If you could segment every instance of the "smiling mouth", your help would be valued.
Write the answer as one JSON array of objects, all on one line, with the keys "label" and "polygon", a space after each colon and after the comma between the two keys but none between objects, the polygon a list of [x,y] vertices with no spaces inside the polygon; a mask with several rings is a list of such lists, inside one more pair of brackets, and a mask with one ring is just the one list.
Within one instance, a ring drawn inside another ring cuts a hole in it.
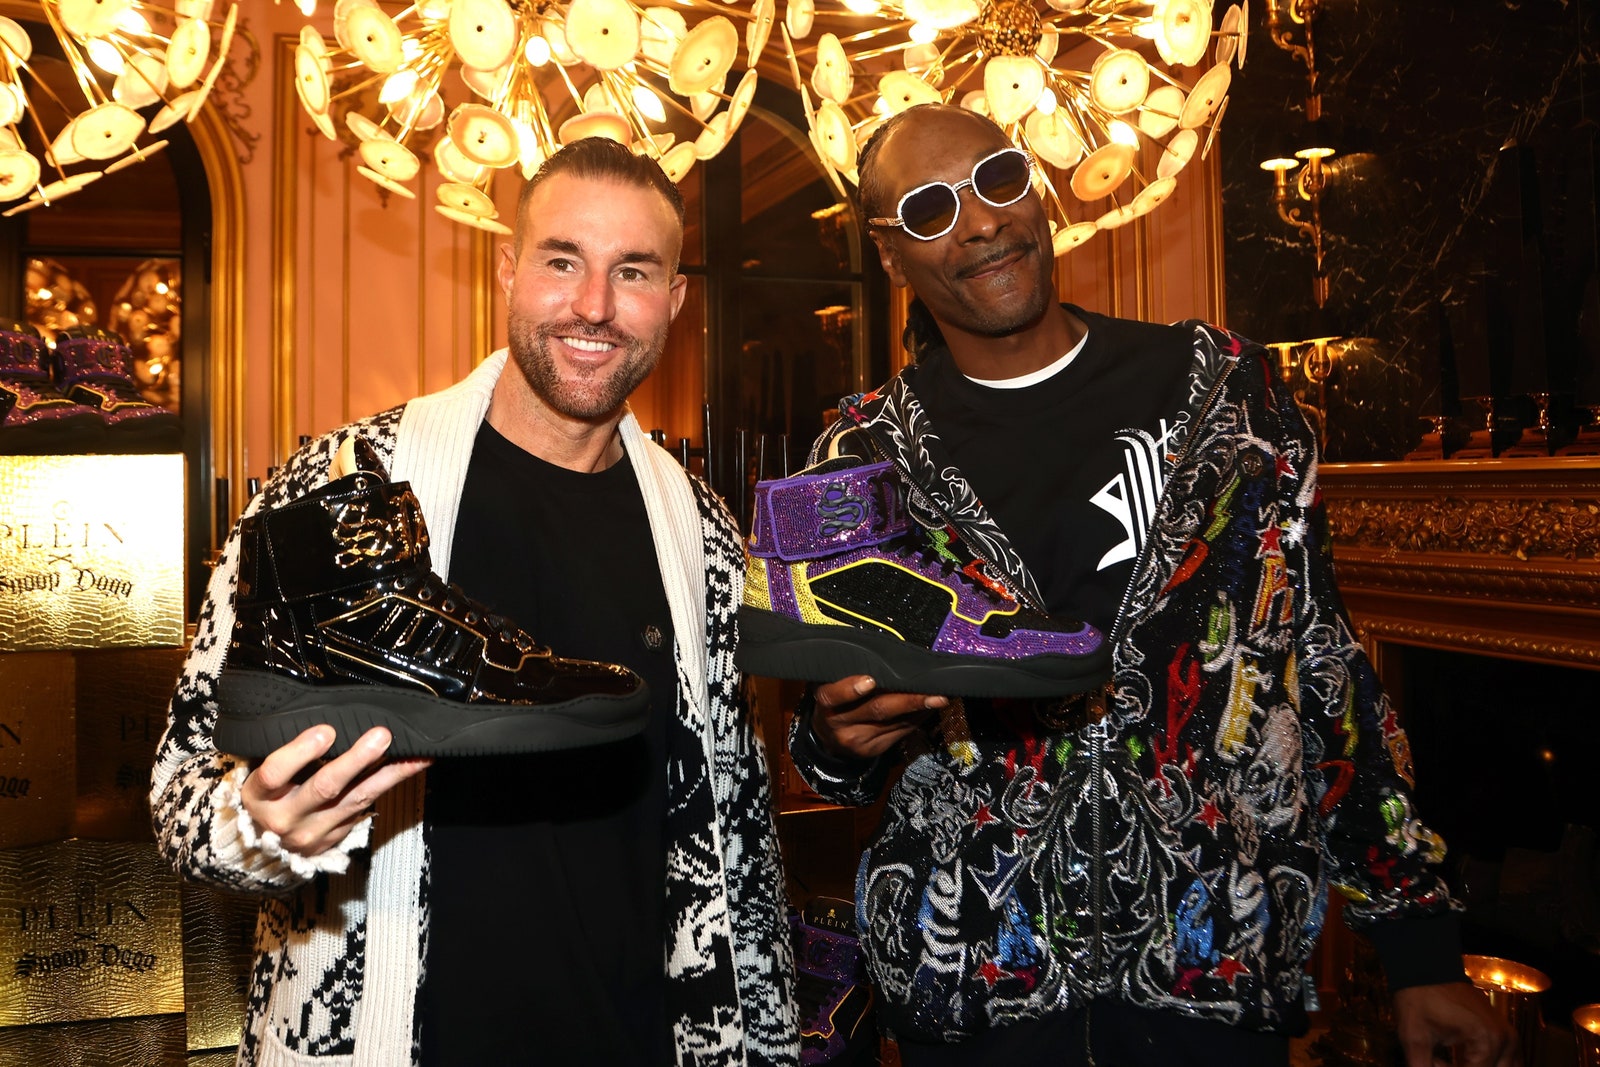
[{"label": "smiling mouth", "polygon": [[991,254],[976,262],[968,265],[958,272],[958,277],[969,279],[1012,265],[1024,258],[1029,250],[1027,246],[1020,245]]},{"label": "smiling mouth", "polygon": [[560,336],[559,340],[569,347],[581,352],[596,353],[603,353],[622,346],[621,343],[617,341],[567,336]]}]

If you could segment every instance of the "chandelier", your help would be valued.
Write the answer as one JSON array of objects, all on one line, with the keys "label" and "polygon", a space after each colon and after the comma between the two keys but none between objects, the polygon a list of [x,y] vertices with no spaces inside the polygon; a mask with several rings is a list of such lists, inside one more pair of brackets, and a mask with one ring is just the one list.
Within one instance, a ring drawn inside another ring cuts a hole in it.
[{"label": "chandelier", "polygon": [[[333,12],[334,42],[306,25],[296,50],[296,86],[303,108],[326,137],[340,139],[339,121],[358,146],[361,175],[401,197],[416,196],[410,185],[423,169],[420,153],[429,152],[439,177],[436,211],[455,222],[497,233],[509,233],[488,193],[494,172],[512,169],[527,178],[562,144],[587,136],[609,136],[658,161],[671,180],[680,182],[697,161],[712,158],[729,143],[751,104],[757,85],[756,61],[769,38],[776,0],[756,0],[748,7],[698,0],[640,8],[628,0],[418,0],[391,16],[376,0],[339,0]],[[747,63],[728,91],[742,36]],[[299,0],[302,13],[312,15],[316,0]]]},{"label": "chandelier", "polygon": [[853,0],[788,0],[782,30],[792,76],[801,94],[812,143],[839,189],[856,182],[858,150],[887,117],[923,102],[953,103],[991,117],[1017,144],[1066,177],[1067,199],[1044,167],[1034,171],[1048,207],[1057,256],[1151,211],[1174,192],[1178,175],[1196,154],[1207,155],[1224,109],[1233,64],[1245,61],[1246,15],[1243,3],[1229,7],[1215,23],[1210,0]]},{"label": "chandelier", "polygon": [[[232,0],[173,0],[169,7],[143,0],[39,0],[40,12],[58,42],[76,90],[61,92],[41,71],[25,26],[0,16],[0,202],[22,200],[2,213],[8,217],[58,200],[101,178],[152,156],[168,144],[154,138],[168,128],[193,119],[216,83],[232,41],[238,11]],[[58,109],[66,124],[57,127]],[[147,118],[142,113],[161,105]]]}]

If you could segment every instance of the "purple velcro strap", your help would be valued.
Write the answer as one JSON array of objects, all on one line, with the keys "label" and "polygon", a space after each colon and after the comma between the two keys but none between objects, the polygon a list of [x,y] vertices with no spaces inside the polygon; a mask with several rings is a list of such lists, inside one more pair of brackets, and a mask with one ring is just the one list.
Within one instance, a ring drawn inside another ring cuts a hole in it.
[{"label": "purple velcro strap", "polygon": [[753,555],[792,561],[815,558],[880,544],[908,531],[911,525],[901,499],[899,481],[890,462],[884,462],[817,473],[802,473],[788,478],[758,482],[755,491],[755,512],[749,549]]}]

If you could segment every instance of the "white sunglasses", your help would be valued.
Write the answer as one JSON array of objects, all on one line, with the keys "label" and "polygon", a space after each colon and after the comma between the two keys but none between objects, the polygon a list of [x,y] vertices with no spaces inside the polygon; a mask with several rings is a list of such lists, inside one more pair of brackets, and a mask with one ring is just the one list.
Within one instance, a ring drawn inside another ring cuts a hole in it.
[{"label": "white sunglasses", "polygon": [[976,196],[993,207],[1005,207],[1020,201],[1029,191],[1034,161],[1029,153],[1019,148],[1008,146],[981,159],[974,165],[970,177],[953,185],[943,181],[933,181],[912,189],[899,199],[896,217],[868,218],[868,224],[875,226],[898,226],[913,238],[930,242],[953,230],[960,213],[960,190],[970,186]]}]

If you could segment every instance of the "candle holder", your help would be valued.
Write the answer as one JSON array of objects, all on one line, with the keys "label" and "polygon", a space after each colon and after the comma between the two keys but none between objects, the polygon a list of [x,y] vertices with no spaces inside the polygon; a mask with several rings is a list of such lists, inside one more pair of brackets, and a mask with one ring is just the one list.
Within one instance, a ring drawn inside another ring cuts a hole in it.
[{"label": "candle holder", "polygon": [[1536,416],[1532,425],[1519,427],[1517,439],[1502,449],[1500,453],[1501,458],[1541,457],[1550,455],[1553,447],[1554,429],[1551,419],[1551,394],[1547,392],[1535,392],[1526,395],[1536,408]]},{"label": "candle holder", "polygon": [[1463,957],[1466,973],[1475,986],[1486,993],[1493,1008],[1502,1015],[1517,1034],[1525,1064],[1541,1063],[1540,1046],[1544,1025],[1539,1002],[1541,994],[1549,989],[1551,982],[1547,975],[1532,967],[1496,957],[1468,955]]},{"label": "candle holder", "polygon": [[1443,414],[1420,417],[1427,429],[1418,445],[1403,458],[1409,461],[1434,461],[1451,458],[1468,440],[1468,427],[1459,417]]},{"label": "candle holder", "polygon": [[1576,1067],[1600,1067],[1600,1003],[1581,1006],[1572,1012],[1572,1025],[1577,1051]]}]

